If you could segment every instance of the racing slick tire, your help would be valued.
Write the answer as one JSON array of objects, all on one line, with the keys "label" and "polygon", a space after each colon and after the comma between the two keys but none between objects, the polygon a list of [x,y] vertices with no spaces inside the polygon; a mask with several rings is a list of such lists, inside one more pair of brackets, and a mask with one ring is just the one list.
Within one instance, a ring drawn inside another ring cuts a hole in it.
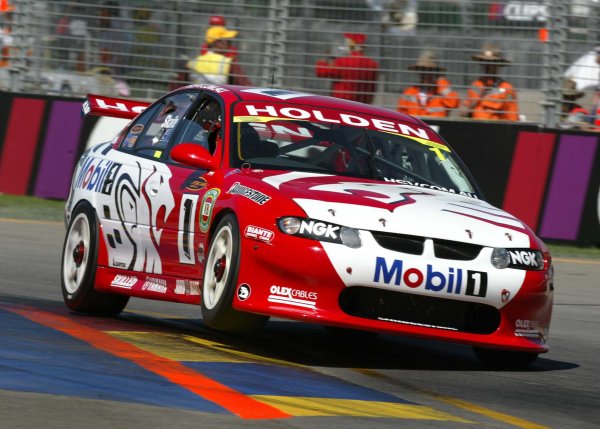
[{"label": "racing slick tire", "polygon": [[127,304],[129,297],[124,295],[111,294],[98,292],[94,288],[94,283],[97,265],[98,245],[98,222],[95,212],[89,203],[83,201],[73,212],[67,230],[63,247],[61,267],[61,288],[64,301],[68,308],[76,312],[107,316],[111,316],[119,314]]},{"label": "racing slick tire", "polygon": [[486,366],[492,369],[505,369],[509,370],[513,369],[522,369],[533,363],[538,356],[538,353],[510,351],[477,347],[473,347],[473,350],[478,360]]},{"label": "racing slick tire", "polygon": [[265,325],[269,318],[266,316],[237,311],[232,306],[238,276],[240,260],[240,235],[238,221],[233,213],[227,213],[219,222],[211,238],[205,267],[201,297],[201,307],[204,323],[209,327],[215,330],[237,334],[249,334],[257,331]]}]

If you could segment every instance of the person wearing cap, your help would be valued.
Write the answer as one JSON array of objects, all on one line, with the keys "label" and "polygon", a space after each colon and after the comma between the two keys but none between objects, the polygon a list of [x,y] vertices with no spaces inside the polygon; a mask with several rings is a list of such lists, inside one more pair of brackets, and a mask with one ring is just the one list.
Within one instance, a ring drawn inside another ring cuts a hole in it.
[{"label": "person wearing cap", "polygon": [[590,112],[575,101],[585,95],[583,91],[577,90],[575,81],[571,79],[564,79],[562,87],[562,98],[560,116],[560,122],[559,126],[562,128],[574,128],[589,129],[590,125],[589,121],[590,117]]},{"label": "person wearing cap", "polygon": [[[218,26],[222,27],[226,27],[226,22],[224,17],[219,15],[214,15],[209,18],[209,27]],[[230,44],[228,49],[225,55],[229,57],[235,57],[238,53],[236,47]],[[208,45],[205,41],[201,46],[200,55],[202,55],[208,51]]]},{"label": "person wearing cap", "polygon": [[190,80],[194,83],[227,84],[250,86],[251,84],[250,80],[246,77],[237,61],[237,57],[233,57],[229,56],[231,40],[237,36],[238,32],[234,30],[230,30],[223,26],[211,26],[206,30],[205,40],[207,44],[207,51],[194,59],[189,61],[187,66],[190,71]]},{"label": "person wearing cap", "polygon": [[331,96],[344,99],[370,104],[373,102],[378,77],[379,63],[364,54],[364,46],[366,39],[366,35],[359,33],[344,33],[345,41],[349,49],[349,54],[333,59],[321,59],[317,60],[315,71],[317,77],[333,79],[332,83]]},{"label": "person wearing cap", "polygon": [[471,84],[471,86],[467,91],[467,100],[465,100],[465,105],[468,111],[468,117],[475,119],[486,120],[500,120],[519,121],[517,94],[515,90],[511,84],[501,78],[498,74],[500,67],[505,66],[511,62],[502,56],[501,52],[496,46],[490,45],[486,45],[481,53],[472,56],[472,59],[480,63],[483,70],[482,76]]},{"label": "person wearing cap", "polygon": [[458,108],[460,100],[457,92],[453,90],[450,83],[442,74],[446,69],[438,64],[434,52],[428,50],[423,52],[414,64],[408,67],[409,70],[413,70],[419,72],[420,80],[419,84],[405,89],[398,100],[397,111],[414,116],[447,117],[452,109]]}]

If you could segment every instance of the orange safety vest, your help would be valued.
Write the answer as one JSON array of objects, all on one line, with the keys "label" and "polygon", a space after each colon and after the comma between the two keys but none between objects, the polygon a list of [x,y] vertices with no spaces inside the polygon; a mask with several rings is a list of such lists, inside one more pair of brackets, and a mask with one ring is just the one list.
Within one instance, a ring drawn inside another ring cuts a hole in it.
[{"label": "orange safety vest", "polygon": [[449,115],[451,109],[454,109],[459,106],[460,100],[458,94],[452,88],[449,81],[444,78],[437,78],[436,87],[430,90],[416,86],[408,87],[398,99],[397,108],[399,112],[415,116],[446,117]]},{"label": "orange safety vest", "polygon": [[515,90],[511,84],[500,79],[494,81],[492,85],[487,85],[480,79],[472,83],[472,88],[467,89],[467,96],[466,105],[470,112],[470,117],[474,119],[487,120],[500,120],[519,121],[517,97]]}]

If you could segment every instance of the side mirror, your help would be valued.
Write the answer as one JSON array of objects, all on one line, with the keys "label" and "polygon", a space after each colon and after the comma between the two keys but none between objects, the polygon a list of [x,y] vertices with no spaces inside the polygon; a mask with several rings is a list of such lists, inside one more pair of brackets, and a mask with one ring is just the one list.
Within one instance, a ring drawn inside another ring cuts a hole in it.
[{"label": "side mirror", "polygon": [[173,160],[184,165],[205,170],[215,170],[218,166],[218,160],[212,155],[211,155],[207,149],[199,145],[191,143],[181,143],[173,148],[170,155]]}]

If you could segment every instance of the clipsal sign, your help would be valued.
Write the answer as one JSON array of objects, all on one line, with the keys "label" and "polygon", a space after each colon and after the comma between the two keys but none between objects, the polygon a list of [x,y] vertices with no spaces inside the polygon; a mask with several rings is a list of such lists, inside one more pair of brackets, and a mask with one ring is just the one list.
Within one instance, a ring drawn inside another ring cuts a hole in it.
[{"label": "clipsal sign", "polygon": [[[344,113],[332,110],[325,111],[315,109],[285,106],[244,104],[248,116],[266,116],[278,118],[285,118],[337,124],[343,124],[358,127],[370,128],[386,132],[421,138],[430,141],[430,137],[426,129],[388,120],[367,117]],[[236,112],[238,116],[244,113]]]}]

